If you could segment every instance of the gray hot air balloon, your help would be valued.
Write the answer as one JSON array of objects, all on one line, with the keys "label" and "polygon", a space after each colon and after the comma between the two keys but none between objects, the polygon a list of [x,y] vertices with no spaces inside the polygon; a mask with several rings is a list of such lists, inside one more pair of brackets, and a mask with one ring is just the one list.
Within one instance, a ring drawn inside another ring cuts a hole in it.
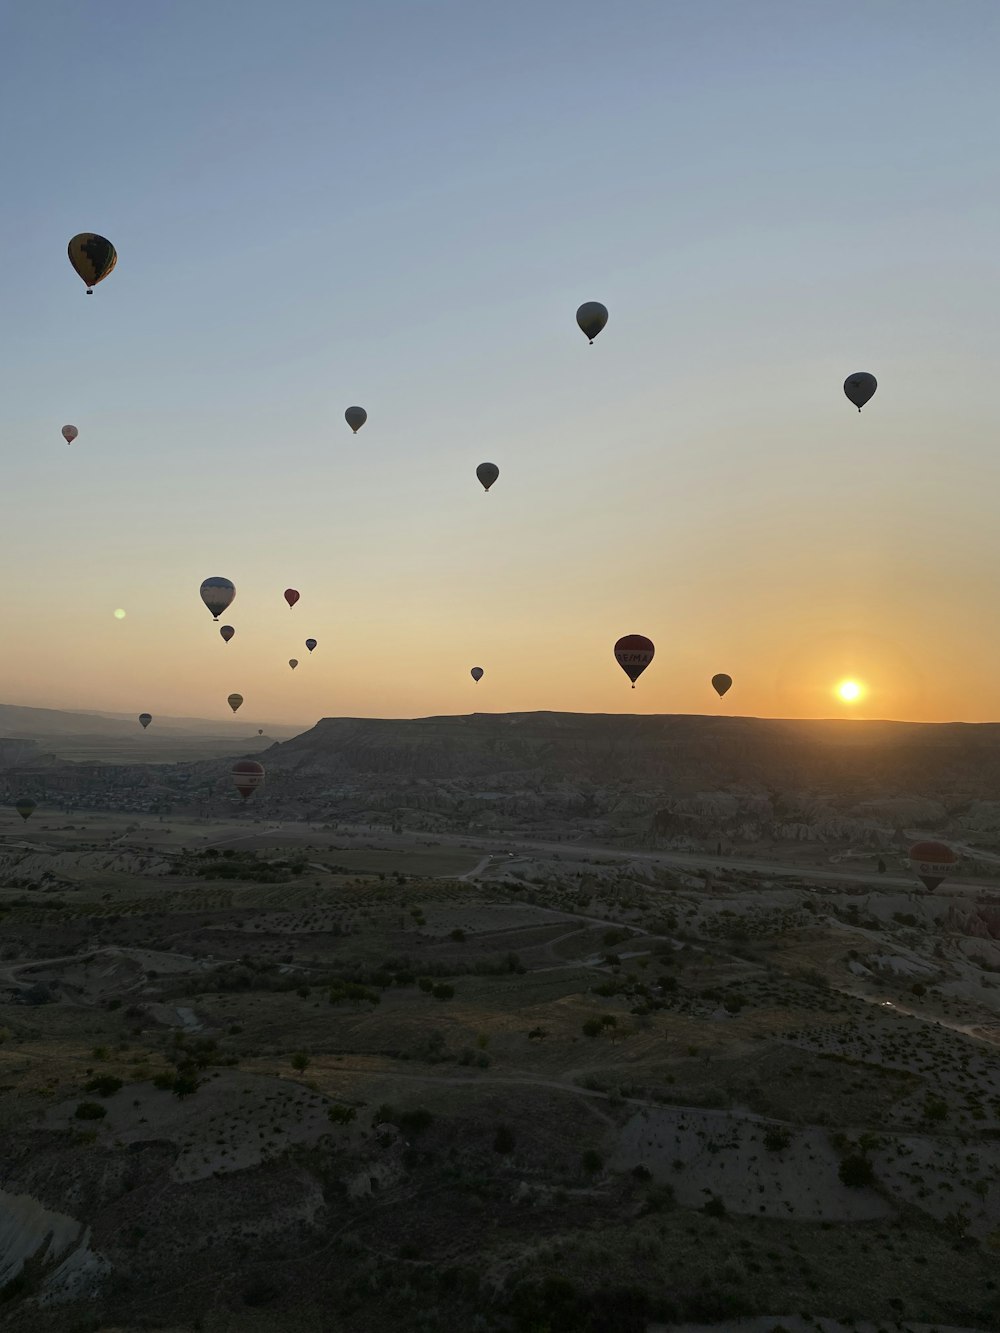
[{"label": "gray hot air balloon", "polygon": [[725,673],[718,673],[712,677],[711,684],[721,698],[730,689],[733,683],[731,676]]},{"label": "gray hot air balloon", "polygon": [[844,383],[844,391],[849,400],[861,411],[862,407],[871,399],[877,388],[877,381],[874,375],[867,372],[856,372],[847,377]]},{"label": "gray hot air balloon", "polygon": [[471,669],[470,674],[477,684],[484,674],[483,668],[477,666]]},{"label": "gray hot air balloon", "polygon": [[148,713],[143,713],[139,715],[138,720],[144,730],[146,729],[152,721],[152,715]]},{"label": "gray hot air balloon", "polygon": [[289,665],[292,670],[296,669],[298,665],[298,660],[293,658],[294,659],[289,659]]},{"label": "gray hot air balloon", "polygon": [[213,615],[213,619],[217,621],[220,613],[226,609],[234,600],[236,593],[235,585],[228,579],[214,575],[203,582],[200,589],[200,594],[204,603]]},{"label": "gray hot air balloon", "polygon": [[608,310],[602,303],[591,301],[583,304],[577,309],[576,318],[579,327],[592,344],[597,335],[601,332],[608,322]]},{"label": "gray hot air balloon", "polygon": [[487,462],[479,465],[476,470],[477,477],[487,492],[499,477],[499,469],[495,464]]},{"label": "gray hot air balloon", "polygon": [[366,410],[358,406],[351,406],[345,412],[345,420],[355,434],[365,423],[367,419],[367,414]]}]

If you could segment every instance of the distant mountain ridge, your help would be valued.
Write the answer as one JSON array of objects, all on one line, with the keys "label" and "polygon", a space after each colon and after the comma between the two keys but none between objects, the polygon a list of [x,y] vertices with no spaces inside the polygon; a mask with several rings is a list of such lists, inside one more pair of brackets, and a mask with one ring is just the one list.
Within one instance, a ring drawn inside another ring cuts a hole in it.
[{"label": "distant mountain ridge", "polygon": [[[0,754],[0,767],[35,766],[60,760],[108,763],[156,764],[189,761],[261,750],[278,738],[296,734],[297,728],[285,726],[270,727],[253,718],[234,719],[231,715],[215,720],[176,718],[154,713],[153,724],[145,731],[138,724],[138,715],[77,712],[0,704],[0,737],[7,747],[6,756]],[[32,743],[39,748],[36,755],[30,749]],[[257,736],[262,726],[267,734]],[[14,746],[28,747],[18,752]]]},{"label": "distant mountain ridge", "polygon": [[[0,735],[20,739],[32,739],[56,735],[86,735],[131,734],[137,724],[138,714],[115,713],[92,710],[64,710],[5,704],[0,704]],[[154,714],[157,727],[201,735],[210,734],[220,735],[231,729],[227,718],[213,719],[193,718]],[[287,736],[297,734],[299,727],[261,723],[254,721],[254,729],[263,724],[271,736]]]},{"label": "distant mountain ridge", "polygon": [[967,790],[972,798],[1000,792],[1000,724],[931,723],[849,720],[795,720],[695,715],[589,714],[538,712],[441,716],[413,719],[325,718],[308,731],[274,747],[267,756],[268,768],[293,776],[363,777],[426,779],[473,778],[532,773],[551,779],[653,783],[677,790],[754,783],[822,788],[825,784],[938,795],[943,790]]}]

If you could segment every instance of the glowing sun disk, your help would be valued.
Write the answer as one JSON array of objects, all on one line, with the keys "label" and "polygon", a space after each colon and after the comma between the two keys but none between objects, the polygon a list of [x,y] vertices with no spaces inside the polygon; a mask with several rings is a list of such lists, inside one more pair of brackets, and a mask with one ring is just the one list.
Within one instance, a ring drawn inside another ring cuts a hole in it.
[{"label": "glowing sun disk", "polygon": [[863,688],[860,683],[854,680],[849,679],[840,682],[837,686],[835,691],[840,700],[846,703],[853,703],[860,699],[863,692]]}]

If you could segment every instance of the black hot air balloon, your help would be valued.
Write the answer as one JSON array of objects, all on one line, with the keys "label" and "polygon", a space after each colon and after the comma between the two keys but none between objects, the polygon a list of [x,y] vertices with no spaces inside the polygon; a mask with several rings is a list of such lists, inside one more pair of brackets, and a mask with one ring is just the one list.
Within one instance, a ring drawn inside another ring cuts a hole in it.
[{"label": "black hot air balloon", "polygon": [[480,681],[484,674],[483,668],[476,666],[471,669],[470,674],[473,679],[477,684]]},{"label": "black hot air balloon", "polygon": [[204,603],[213,615],[213,619],[217,621],[220,613],[226,609],[231,604],[235,597],[236,591],[234,584],[228,579],[218,576],[205,579],[200,588],[200,594]]},{"label": "black hot air balloon", "polygon": [[486,462],[479,465],[476,470],[477,477],[483,486],[487,493],[499,477],[499,468],[493,463]]},{"label": "black hot air balloon", "polygon": [[877,388],[877,381],[874,375],[867,372],[855,372],[847,377],[844,383],[844,391],[849,400],[858,408],[859,413],[864,405],[871,399]]},{"label": "black hot air balloon", "polygon": [[599,302],[592,301],[581,304],[576,313],[576,318],[578,325],[591,344],[606,325],[608,320],[608,309]]},{"label": "black hot air balloon", "polygon": [[27,798],[23,798],[16,801],[15,808],[25,822],[27,821],[36,808],[36,802]]},{"label": "black hot air balloon", "polygon": [[88,294],[93,294],[93,288],[111,273],[117,263],[117,253],[110,241],[99,235],[91,233],[80,233],[72,238],[68,244],[68,254],[71,264],[78,275],[86,284]]},{"label": "black hot air balloon", "polygon": [[711,684],[721,698],[731,687],[733,683],[731,676],[725,673],[718,673],[712,677]]},{"label": "black hot air balloon", "polygon": [[310,638],[305,641],[305,645],[307,649],[310,653],[317,647],[317,642],[314,638]]},{"label": "black hot air balloon", "polygon": [[235,633],[234,627],[227,625],[220,626],[220,634],[224,641],[228,643],[234,637]]},{"label": "black hot air balloon", "polygon": [[641,635],[626,635],[619,639],[614,646],[614,655],[618,663],[631,681],[634,690],[636,681],[653,659],[655,649],[651,640]]},{"label": "black hot air balloon", "polygon": [[911,868],[927,889],[931,892],[939,886],[958,862],[958,856],[948,845],[938,841],[921,841],[910,847],[908,855]]},{"label": "black hot air balloon", "polygon": [[359,406],[352,406],[345,410],[345,420],[355,434],[360,430],[367,420],[367,414],[366,410]]},{"label": "black hot air balloon", "polygon": [[152,720],[152,715],[146,712],[139,715],[138,720],[144,730],[149,726]]}]

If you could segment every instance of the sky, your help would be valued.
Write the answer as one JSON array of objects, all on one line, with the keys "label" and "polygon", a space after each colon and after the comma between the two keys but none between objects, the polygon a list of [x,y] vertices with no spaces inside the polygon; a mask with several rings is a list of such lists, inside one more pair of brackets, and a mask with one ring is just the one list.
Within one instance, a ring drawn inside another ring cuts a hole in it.
[{"label": "sky", "polygon": [[[1000,716],[1000,469],[998,165],[1000,10],[995,1],[625,0],[512,0],[493,6],[461,0],[175,0],[169,5],[10,5],[0,48],[5,266],[0,321],[3,550],[0,702],[228,718],[227,694],[241,692],[252,717],[308,726],[318,718],[535,710],[991,721]],[[65,256],[69,237],[84,230],[110,237],[120,258],[90,298]],[[652,638],[657,654],[634,692],[612,657],[615,639],[632,632]],[[236,583],[228,646],[197,593],[210,574]],[[592,347],[576,327],[575,308],[594,299],[609,307],[609,323]],[[877,375],[879,391],[859,416],[840,387],[858,369]],[[863,683],[862,698],[846,706],[833,693],[844,678]],[[474,473],[488,459],[501,471],[487,496]],[[370,414],[356,437],[342,415],[354,403]],[[721,702],[708,683],[717,671],[736,682]]]}]

